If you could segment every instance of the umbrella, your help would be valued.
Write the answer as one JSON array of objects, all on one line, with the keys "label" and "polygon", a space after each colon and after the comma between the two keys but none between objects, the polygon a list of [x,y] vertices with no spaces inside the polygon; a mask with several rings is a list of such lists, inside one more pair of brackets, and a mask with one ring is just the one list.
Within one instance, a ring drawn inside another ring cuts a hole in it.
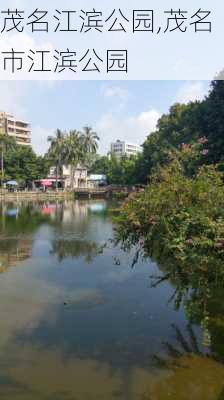
[{"label": "umbrella", "polygon": [[16,181],[12,180],[10,182],[9,180],[6,184],[6,185],[13,186],[18,186],[18,183]]}]

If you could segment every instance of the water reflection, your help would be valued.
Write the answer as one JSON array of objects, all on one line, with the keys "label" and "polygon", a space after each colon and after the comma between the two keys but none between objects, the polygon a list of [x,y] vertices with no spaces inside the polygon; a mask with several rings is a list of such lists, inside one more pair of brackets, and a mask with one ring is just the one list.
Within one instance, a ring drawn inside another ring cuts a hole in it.
[{"label": "water reflection", "polygon": [[62,240],[55,240],[52,245],[52,253],[57,254],[58,257],[60,261],[68,257],[76,258],[81,256],[85,256],[85,260],[88,262],[92,261],[93,257],[97,255],[99,250],[97,245],[94,242],[92,243],[84,241],[78,241],[77,239],[75,246],[74,245],[74,241]]},{"label": "water reflection", "polygon": [[[167,266],[162,263],[160,267],[150,261],[140,261],[132,270],[131,265],[134,253],[127,254],[109,245],[104,248],[105,242],[113,236],[113,228],[107,202],[102,201],[58,202],[3,204],[0,210],[0,252],[4,267],[0,279],[1,300],[0,305],[1,332],[0,339],[0,399],[58,400],[90,400],[106,399],[139,400],[188,399],[190,394],[192,400],[217,400],[222,398],[224,379],[223,357],[224,353],[223,287],[214,286],[205,297],[202,282],[197,286],[195,278],[193,290],[189,278],[173,269],[175,273],[154,289],[150,289],[150,275],[158,276],[168,271]],[[206,298],[206,326],[200,327],[205,309],[203,305]],[[119,259],[120,263],[114,263],[114,259]]]},{"label": "water reflection", "polygon": [[172,302],[177,310],[181,307],[184,307],[186,317],[191,324],[195,324],[201,326],[203,335],[202,343],[207,353],[212,357],[222,362],[224,361],[224,311],[222,299],[224,294],[223,265],[216,263],[213,268],[201,270],[193,262],[189,268],[184,270],[174,263],[170,264],[166,264],[164,260],[160,259],[160,269],[164,274],[161,276],[153,277],[154,281],[152,286],[156,288],[160,284],[168,279],[174,287],[174,291],[169,301]]},{"label": "water reflection", "polygon": [[5,272],[10,267],[14,267],[18,265],[23,261],[31,257],[32,245],[32,238],[31,236],[41,224],[47,221],[47,218],[43,218],[37,207],[33,207],[33,205],[29,204],[25,206],[23,205],[8,204],[2,203],[0,206],[0,273]]}]

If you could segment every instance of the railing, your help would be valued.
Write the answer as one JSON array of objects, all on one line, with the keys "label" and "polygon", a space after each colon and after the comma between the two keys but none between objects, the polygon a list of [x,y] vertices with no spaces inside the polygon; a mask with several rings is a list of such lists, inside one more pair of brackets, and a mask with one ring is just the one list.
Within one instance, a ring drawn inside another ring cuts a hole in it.
[{"label": "railing", "polygon": [[108,191],[108,186],[106,187],[94,187],[96,188],[91,187],[87,187],[81,188],[83,187],[75,188],[74,191],[76,193],[104,193]]},{"label": "railing", "polygon": [[74,189],[75,192],[99,192],[118,191],[131,191],[135,190],[135,186],[133,185],[115,185],[114,184],[110,185],[101,187],[95,186],[97,187],[79,187]]},{"label": "railing", "polygon": [[47,199],[54,199],[59,198],[63,199],[69,197],[73,195],[72,192],[60,191],[49,191],[45,192],[39,191],[16,191],[12,192],[8,191],[0,191],[0,200],[26,200]]}]

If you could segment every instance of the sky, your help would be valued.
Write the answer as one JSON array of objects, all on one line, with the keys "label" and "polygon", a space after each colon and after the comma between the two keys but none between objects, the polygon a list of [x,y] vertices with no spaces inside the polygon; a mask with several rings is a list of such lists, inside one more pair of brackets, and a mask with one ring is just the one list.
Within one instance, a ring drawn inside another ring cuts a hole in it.
[{"label": "sky", "polygon": [[155,130],[159,118],[162,114],[167,113],[171,105],[176,102],[187,103],[191,101],[203,99],[208,93],[210,84],[208,81],[0,81],[0,110],[8,112],[19,118],[24,119],[31,124],[32,134],[32,146],[37,154],[44,154],[48,147],[47,137],[54,134],[57,128],[64,130],[76,129],[80,130],[87,125],[91,126],[98,134],[100,138],[99,150],[100,154],[106,154],[110,149],[110,143],[118,139],[142,144],[148,135]]}]

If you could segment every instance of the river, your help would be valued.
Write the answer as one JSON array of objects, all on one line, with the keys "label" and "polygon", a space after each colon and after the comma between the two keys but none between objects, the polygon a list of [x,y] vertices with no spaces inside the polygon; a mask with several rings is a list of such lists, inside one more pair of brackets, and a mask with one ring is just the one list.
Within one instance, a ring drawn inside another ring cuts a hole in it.
[{"label": "river", "polygon": [[[224,369],[220,354],[224,351],[224,322],[219,323],[207,347],[203,341],[203,332],[199,324],[189,324],[183,307],[175,308],[171,299],[175,288],[171,282],[165,281],[155,288],[151,287],[150,275],[161,275],[159,267],[151,260],[141,260],[132,268],[133,252],[127,253],[113,245],[113,225],[110,209],[112,204],[101,201],[83,201],[3,203],[0,207],[0,274],[0,400],[162,400],[167,399],[190,400],[220,400],[224,398]],[[211,346],[215,347],[216,358],[211,355]]]}]

